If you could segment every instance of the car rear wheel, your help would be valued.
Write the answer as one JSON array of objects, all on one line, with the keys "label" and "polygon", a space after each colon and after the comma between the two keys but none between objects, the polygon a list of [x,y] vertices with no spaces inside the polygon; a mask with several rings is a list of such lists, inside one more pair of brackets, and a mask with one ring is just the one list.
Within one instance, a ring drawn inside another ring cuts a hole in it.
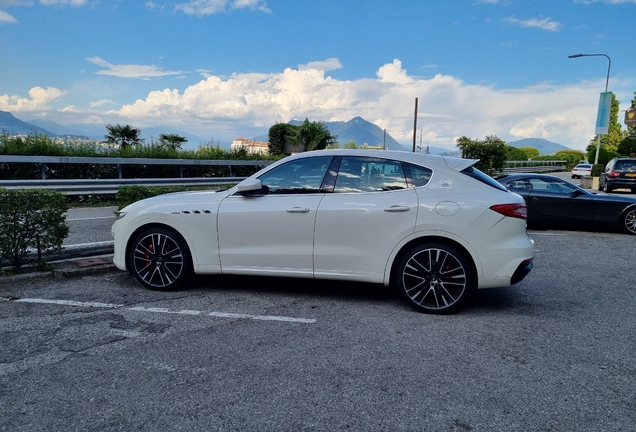
[{"label": "car rear wheel", "polygon": [[605,188],[600,182],[599,180],[599,183],[598,190],[602,192],[603,190],[604,192]]},{"label": "car rear wheel", "polygon": [[173,230],[161,227],[155,227],[145,230],[135,237],[129,251],[129,261],[132,272],[137,280],[146,287],[153,290],[166,291],[182,288],[184,283],[192,272],[192,264],[188,247],[186,243],[180,235]]},{"label": "car rear wheel", "polygon": [[469,295],[472,289],[473,280],[468,262],[464,255],[448,245],[440,243],[430,243],[413,247],[404,255],[399,264],[396,274],[396,283],[401,293],[409,304],[419,311],[427,313],[437,314],[450,313],[460,307]]},{"label": "car rear wheel", "polygon": [[623,229],[629,234],[636,235],[636,208],[632,208],[627,210],[622,217],[622,222],[621,224]]}]

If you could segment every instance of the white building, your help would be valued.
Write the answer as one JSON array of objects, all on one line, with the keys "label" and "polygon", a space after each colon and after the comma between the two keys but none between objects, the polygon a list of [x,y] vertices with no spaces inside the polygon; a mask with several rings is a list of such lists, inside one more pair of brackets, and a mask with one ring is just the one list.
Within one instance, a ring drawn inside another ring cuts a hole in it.
[{"label": "white building", "polygon": [[232,142],[230,147],[232,151],[236,151],[241,149],[245,149],[248,154],[257,154],[268,155],[268,142],[260,142],[246,139],[239,137]]}]

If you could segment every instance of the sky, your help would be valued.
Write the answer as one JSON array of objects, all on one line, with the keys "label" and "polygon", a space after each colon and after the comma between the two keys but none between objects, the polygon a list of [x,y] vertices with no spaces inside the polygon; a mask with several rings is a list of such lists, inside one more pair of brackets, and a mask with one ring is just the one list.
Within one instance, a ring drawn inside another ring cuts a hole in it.
[{"label": "sky", "polygon": [[605,54],[611,58],[609,90],[615,93],[622,111],[629,107],[636,90],[636,58],[633,47],[636,0],[109,0],[0,0],[0,108],[23,120],[41,119],[65,125],[88,124],[99,130],[106,124],[129,124],[137,128],[161,127],[168,133],[183,131],[227,146],[236,137],[252,138],[266,133],[271,125],[294,119],[316,121],[346,121],[359,116],[381,127],[401,143],[411,146],[414,131],[415,97],[418,101],[416,141],[452,150],[458,137],[482,139],[493,134],[509,143],[524,138],[542,138],[582,151],[594,136],[599,95],[605,88],[609,62],[605,56],[567,58],[573,54]]}]

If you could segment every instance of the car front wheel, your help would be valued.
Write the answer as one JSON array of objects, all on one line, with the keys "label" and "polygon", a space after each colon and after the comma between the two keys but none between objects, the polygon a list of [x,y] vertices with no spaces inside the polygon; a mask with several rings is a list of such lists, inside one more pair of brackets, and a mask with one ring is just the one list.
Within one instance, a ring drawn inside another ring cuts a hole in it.
[{"label": "car front wheel", "polygon": [[460,307],[469,295],[473,284],[470,268],[464,255],[452,247],[442,243],[431,243],[417,246],[409,250],[400,261],[396,274],[396,283],[401,293],[409,304],[419,311],[434,314],[450,313]]},{"label": "car front wheel", "polygon": [[622,226],[628,234],[636,235],[636,208],[632,208],[625,212],[625,213],[622,217]]},{"label": "car front wheel", "polygon": [[184,283],[190,275],[192,270],[192,265],[189,250],[186,243],[180,235],[173,230],[161,227],[156,227],[145,230],[135,237],[129,250],[129,261],[132,272],[137,280],[146,287],[153,290],[166,291],[182,288]]}]

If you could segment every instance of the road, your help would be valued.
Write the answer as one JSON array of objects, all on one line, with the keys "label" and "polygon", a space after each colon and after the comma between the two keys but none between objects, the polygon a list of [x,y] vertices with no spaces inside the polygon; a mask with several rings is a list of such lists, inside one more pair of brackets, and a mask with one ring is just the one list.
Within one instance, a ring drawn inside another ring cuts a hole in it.
[{"label": "road", "polygon": [[115,213],[117,206],[111,206],[107,207],[98,207],[72,208],[67,211],[67,223],[69,227],[69,235],[65,240],[63,244],[66,246],[72,245],[113,241],[110,231],[112,225],[116,218]]},{"label": "road", "polygon": [[558,231],[531,231],[536,243],[535,269],[516,287],[481,291],[462,312],[449,316],[424,315],[411,310],[394,291],[377,285],[286,279],[211,277],[196,278],[186,291],[165,293],[143,290],[127,273],[116,272],[73,279],[51,279],[2,288],[13,300],[0,302],[0,431],[62,430],[100,431],[157,430],[219,431],[312,430],[463,431],[632,431],[636,420],[636,289],[633,282],[633,264],[636,236]]}]

